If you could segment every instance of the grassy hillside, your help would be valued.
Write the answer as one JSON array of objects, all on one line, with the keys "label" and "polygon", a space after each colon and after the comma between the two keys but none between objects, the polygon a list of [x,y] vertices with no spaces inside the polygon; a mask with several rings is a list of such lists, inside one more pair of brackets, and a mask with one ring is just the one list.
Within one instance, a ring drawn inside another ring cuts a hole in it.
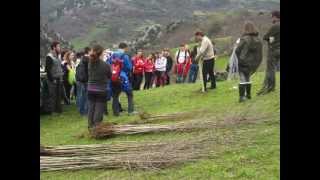
[{"label": "grassy hillside", "polygon": [[[195,111],[201,109],[207,110],[207,112],[212,121],[220,121],[226,117],[235,114],[241,114],[245,117],[258,117],[263,115],[267,115],[267,119],[261,120],[257,119],[255,123],[250,123],[230,124],[223,127],[209,129],[204,131],[200,131],[177,133],[177,132],[153,134],[124,136],[120,136],[105,140],[94,140],[86,137],[78,139],[77,135],[87,132],[87,119],[80,116],[76,109],[75,104],[64,108],[65,112],[61,115],[43,116],[40,117],[40,138],[41,144],[46,145],[87,144],[114,143],[133,140],[138,141],[166,141],[176,139],[188,139],[206,133],[217,138],[210,153],[210,157],[193,163],[187,163],[166,169],[155,171],[143,171],[139,170],[135,171],[123,170],[89,170],[41,173],[41,179],[45,180],[48,179],[56,180],[69,179],[79,180],[104,179],[257,179],[266,180],[279,179],[280,171],[280,138],[279,115],[280,111],[279,86],[278,82],[276,91],[265,96],[257,97],[255,94],[261,86],[265,74],[259,73],[253,76],[253,99],[241,104],[238,103],[238,90],[233,88],[239,82],[233,81],[218,82],[216,90],[203,94],[199,92],[201,83],[172,85],[166,87],[136,92],[134,93],[135,109],[138,111],[145,111],[152,114],[161,114],[175,112]],[[104,121],[124,124],[139,118],[136,116],[128,116],[123,112],[120,117],[105,116]],[[125,108],[126,106],[126,97],[122,95],[120,100]],[[167,124],[176,122],[169,120],[161,123]],[[109,110],[111,113],[110,103],[109,101]],[[276,74],[279,80],[280,75]]]}]

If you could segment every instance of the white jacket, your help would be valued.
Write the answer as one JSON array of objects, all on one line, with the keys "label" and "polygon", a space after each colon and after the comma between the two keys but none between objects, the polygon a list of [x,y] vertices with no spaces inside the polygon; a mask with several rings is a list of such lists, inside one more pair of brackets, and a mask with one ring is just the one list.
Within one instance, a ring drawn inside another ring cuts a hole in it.
[{"label": "white jacket", "polygon": [[160,57],[162,58],[157,58],[155,61],[155,69],[158,71],[166,71],[167,58],[165,57]]}]

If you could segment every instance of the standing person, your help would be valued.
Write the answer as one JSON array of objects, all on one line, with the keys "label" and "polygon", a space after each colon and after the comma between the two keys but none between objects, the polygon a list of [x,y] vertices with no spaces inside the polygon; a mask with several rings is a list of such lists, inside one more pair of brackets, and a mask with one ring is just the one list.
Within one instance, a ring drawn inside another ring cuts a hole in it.
[{"label": "standing person", "polygon": [[175,71],[177,75],[176,83],[183,83],[184,81],[183,82],[184,73],[188,58],[190,57],[190,55],[186,48],[187,47],[183,44],[181,44],[179,49],[177,51],[175,55],[176,64]]},{"label": "standing person", "polygon": [[194,47],[191,53],[191,59],[192,63],[190,67],[188,82],[191,83],[195,83],[196,81],[199,67],[195,60],[196,54],[197,56],[198,46],[194,46]]},{"label": "standing person", "polygon": [[166,78],[166,85],[169,85],[170,83],[170,74],[173,64],[173,60],[170,54],[170,50],[167,48],[165,48],[164,51],[164,55],[167,59],[166,72],[165,74]]},{"label": "standing person", "polygon": [[153,54],[149,55],[146,59],[146,61],[144,65],[145,79],[144,89],[147,89],[152,88],[152,78],[154,71],[155,67],[154,63],[155,59],[155,55]]},{"label": "standing person", "polygon": [[273,24],[269,31],[264,35],[263,40],[267,41],[268,43],[268,52],[267,65],[265,77],[262,89],[256,94],[260,95],[266,94],[268,93],[275,90],[276,83],[276,79],[275,74],[277,66],[280,62],[280,11],[273,11],[272,14],[272,18]]},{"label": "standing person", "polygon": [[185,49],[189,55],[186,60],[186,62],[185,66],[183,70],[183,84],[187,78],[190,68],[191,64],[191,57],[190,55],[191,53],[189,49],[189,47],[186,43],[185,48]]},{"label": "standing person", "polygon": [[111,77],[111,69],[110,65],[106,63],[101,59],[101,55],[104,49],[99,45],[95,45],[92,49],[89,54],[88,73],[88,126],[89,130],[95,127],[103,121],[103,119],[106,103],[106,90],[108,79],[112,78]]},{"label": "standing person", "polygon": [[235,51],[236,54],[238,58],[238,64],[240,80],[239,87],[239,102],[243,102],[247,99],[251,99],[251,86],[250,77],[257,69],[261,63],[262,59],[262,42],[258,36],[258,32],[252,22],[246,22],[244,26],[244,32]]},{"label": "standing person", "polygon": [[88,70],[89,56],[89,52],[92,50],[88,47],[85,47],[84,50],[84,54],[79,63],[79,64],[76,69],[76,73],[77,89],[78,93],[77,91],[78,96],[77,101],[78,109],[81,115],[87,115],[88,111],[88,98],[87,94],[88,76]]},{"label": "standing person", "polygon": [[140,90],[141,85],[143,78],[145,58],[144,58],[142,49],[139,49],[136,56],[133,57],[133,90]]},{"label": "standing person", "polygon": [[67,99],[70,103],[71,96],[71,92],[72,86],[71,82],[69,82],[69,78],[70,74],[74,67],[72,63],[73,63],[72,60],[73,56],[74,56],[72,51],[67,51],[64,55],[64,61],[62,62],[63,78],[63,83]]},{"label": "standing person", "polygon": [[76,99],[77,97],[77,90],[75,76],[75,71],[77,63],[76,53],[73,51],[71,51],[70,57],[69,57],[71,61],[71,67],[72,67],[70,72],[69,73],[68,79],[70,84],[72,85],[71,89],[71,93],[70,95],[71,99]]},{"label": "standing person", "polygon": [[62,84],[63,78],[62,80],[63,72],[61,66],[61,60],[59,59],[59,55],[61,50],[60,47],[60,43],[56,41],[54,41],[51,45],[51,51],[47,54],[46,59],[46,63],[45,68],[47,76],[48,81],[49,97],[49,105],[48,109],[50,114],[53,112],[61,113],[62,112],[61,101],[62,92],[63,88],[62,89]]},{"label": "standing person", "polygon": [[166,57],[163,56],[163,52],[161,53],[157,53],[157,57],[155,61],[155,66],[156,82],[156,87],[160,87],[160,86],[164,87],[166,81],[165,80],[165,76],[167,60]]},{"label": "standing person", "polygon": [[132,63],[131,59],[127,53],[128,51],[128,45],[125,43],[120,43],[119,45],[119,49],[113,53],[109,59],[108,58],[108,63],[111,64],[112,68],[112,76],[111,80],[112,94],[112,107],[114,116],[119,116],[120,111],[121,109],[119,99],[120,94],[123,90],[126,93],[128,101],[128,114],[130,115],[134,114],[133,94],[132,85],[129,77],[132,70]]},{"label": "standing person", "polygon": [[209,74],[209,77],[211,81],[211,85],[210,89],[215,89],[216,87],[216,83],[215,76],[213,71],[214,69],[215,59],[214,48],[212,43],[210,39],[206,36],[205,36],[203,32],[199,31],[195,33],[195,37],[196,41],[201,42],[199,50],[195,59],[197,63],[200,59],[203,59],[202,71],[203,85],[204,91],[207,91],[207,81],[208,81],[207,77]]}]

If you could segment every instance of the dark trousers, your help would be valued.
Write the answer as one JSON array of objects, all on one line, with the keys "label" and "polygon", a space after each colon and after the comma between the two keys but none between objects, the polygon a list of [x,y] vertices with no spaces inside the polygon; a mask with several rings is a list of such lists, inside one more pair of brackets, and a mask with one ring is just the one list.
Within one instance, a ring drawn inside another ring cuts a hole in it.
[{"label": "dark trousers", "polygon": [[166,79],[166,83],[164,84],[169,85],[170,83],[170,73],[168,72],[165,73]]},{"label": "dark trousers", "polygon": [[142,84],[143,74],[134,74],[133,77],[133,90],[140,90],[141,82]]},{"label": "dark trousers", "polygon": [[63,88],[62,86],[62,82],[58,80],[57,81],[56,83],[48,81],[49,99],[48,108],[49,112],[53,112],[60,113],[62,112],[62,108],[61,101]]},{"label": "dark trousers", "polygon": [[145,80],[144,89],[147,89],[152,88],[152,79],[153,73],[151,72],[145,72]]},{"label": "dark trousers", "polygon": [[102,122],[103,120],[104,112],[106,108],[106,95],[90,94],[89,92],[88,97],[88,128],[92,128],[96,126]]},{"label": "dark trousers", "polygon": [[266,74],[265,76],[263,88],[269,91],[273,90],[275,89],[276,81],[276,76],[275,78],[277,65],[279,63],[280,59],[280,53],[279,53],[275,51],[269,50],[268,55],[267,63]]},{"label": "dark trousers", "polygon": [[[120,110],[120,106],[119,97],[122,90],[121,89],[121,84],[117,83],[112,83],[112,94],[113,92],[112,101],[112,105],[113,113],[115,116],[119,116]],[[128,101],[128,113],[130,113],[134,111],[133,97],[133,93],[131,89],[130,91],[126,92],[127,97]]]},{"label": "dark trousers", "polygon": [[156,87],[164,86],[166,81],[164,80],[166,79],[165,76],[165,72],[163,71],[158,71],[154,72],[156,73]]},{"label": "dark trousers", "polygon": [[205,91],[207,86],[206,85],[208,80],[208,76],[209,74],[209,78],[211,81],[211,88],[216,88],[216,81],[214,73],[214,65],[215,63],[214,59],[209,59],[211,60],[204,60],[203,63],[202,73],[203,75],[204,85]]},{"label": "dark trousers", "polygon": [[63,81],[64,88],[65,90],[65,94],[67,99],[70,100],[70,97],[72,85],[70,85],[68,81]]}]

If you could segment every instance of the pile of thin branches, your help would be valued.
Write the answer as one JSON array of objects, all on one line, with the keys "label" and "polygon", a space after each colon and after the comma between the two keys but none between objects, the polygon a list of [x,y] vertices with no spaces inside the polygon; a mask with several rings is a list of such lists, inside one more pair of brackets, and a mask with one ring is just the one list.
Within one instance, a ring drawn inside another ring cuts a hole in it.
[{"label": "pile of thin branches", "polygon": [[171,132],[188,132],[194,130],[204,129],[208,129],[218,127],[222,127],[231,125],[236,124],[255,122],[256,120],[261,119],[267,118],[270,116],[262,117],[254,117],[246,118],[239,116],[231,116],[219,121],[213,121],[212,117],[193,120],[186,122],[179,123],[171,125],[150,124],[124,125],[115,125],[108,123],[102,123],[95,128],[90,132],[91,137],[98,139],[107,138],[118,135],[123,135],[142,134],[148,133]]},{"label": "pile of thin branches", "polygon": [[180,163],[193,161],[203,157],[208,156],[209,146],[208,144],[210,144],[208,139],[198,140],[178,141],[162,143],[138,143],[137,145],[133,145],[133,143],[121,143],[121,145],[82,145],[76,146],[44,147],[44,149],[49,149],[59,155],[40,156],[40,171],[47,171],[70,170],[75,170],[91,168],[98,169],[112,169],[116,168],[127,169],[157,169],[172,166]]},{"label": "pile of thin branches", "polygon": [[189,131],[193,129],[197,129],[206,128],[206,127],[199,126],[195,126],[191,124],[186,123],[182,123],[173,125],[162,125],[156,124],[140,125],[114,125],[107,123],[102,123],[96,127],[90,132],[91,136],[97,139],[106,138],[111,137],[117,135],[127,135],[138,134],[153,133],[166,132],[177,131],[184,132]]},{"label": "pile of thin branches", "polygon": [[139,113],[139,115],[140,119],[132,122],[129,124],[138,124],[151,123],[156,122],[160,120],[169,120],[173,121],[190,119],[194,118],[206,112],[206,110],[201,110],[201,111],[183,112],[173,113],[169,114],[157,115],[151,115],[150,113],[144,112]]}]

